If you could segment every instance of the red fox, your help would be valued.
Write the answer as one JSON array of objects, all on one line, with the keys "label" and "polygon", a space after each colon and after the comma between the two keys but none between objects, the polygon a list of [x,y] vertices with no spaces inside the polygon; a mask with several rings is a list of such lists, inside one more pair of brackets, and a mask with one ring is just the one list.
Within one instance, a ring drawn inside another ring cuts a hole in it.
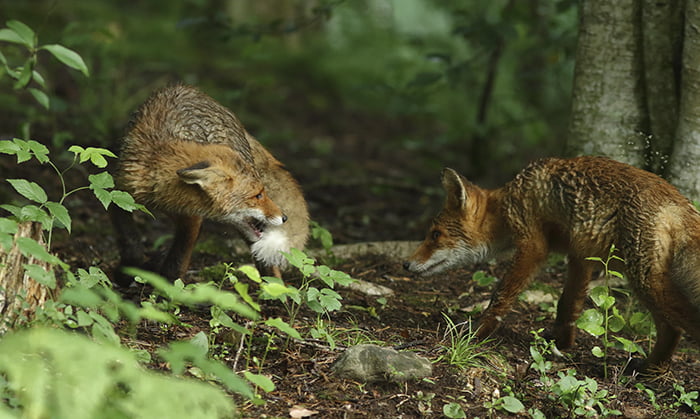
[{"label": "red fox", "polygon": [[[175,234],[171,248],[159,270],[166,278],[173,279],[183,277],[189,265],[192,251],[198,237],[203,218],[233,225],[250,245],[256,264],[266,274],[280,276],[287,263],[281,253],[293,247],[302,249],[307,239],[309,217],[306,203],[299,185],[279,161],[245,130],[234,114],[210,97],[190,86],[178,85],[158,90],[138,109],[122,142],[116,178],[117,187],[132,194],[137,202],[170,215],[175,223]],[[142,266],[145,261],[143,246],[130,214],[116,208],[112,212],[121,255],[121,266]],[[126,283],[128,279],[118,275],[117,282]]]},{"label": "red fox", "polygon": [[568,254],[568,278],[559,301],[553,333],[557,346],[562,350],[573,345],[576,331],[575,322],[580,314],[592,274],[599,266],[586,257],[606,258],[613,243],[620,250],[625,266],[616,267],[625,273],[632,289],[651,312],[657,328],[657,340],[652,351],[639,369],[666,367],[684,330],[700,344],[700,215],[693,205],[671,185],[656,175],[603,157],[580,157],[569,159],[548,158],[534,161],[502,188],[491,190],[480,189],[450,168],[442,172],[442,183],[447,194],[443,209],[434,220],[426,238],[404,266],[409,271],[422,274],[434,274],[459,265],[477,262],[509,249],[514,251],[509,269],[493,293],[490,304],[480,319],[477,336],[484,339],[494,331],[552,250]]}]

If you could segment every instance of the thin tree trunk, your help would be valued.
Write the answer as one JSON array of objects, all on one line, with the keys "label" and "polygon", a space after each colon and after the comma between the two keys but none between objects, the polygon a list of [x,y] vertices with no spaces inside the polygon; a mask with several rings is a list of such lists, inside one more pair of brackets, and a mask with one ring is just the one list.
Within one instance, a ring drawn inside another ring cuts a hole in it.
[{"label": "thin tree trunk", "polygon": [[604,155],[641,167],[644,163],[644,139],[648,124],[646,113],[642,75],[640,69],[642,58],[639,26],[641,6],[636,0],[584,0],[582,4],[574,80],[572,114],[566,153],[573,155]]},{"label": "thin tree trunk", "polygon": [[700,200],[700,151],[700,1],[694,0],[688,0],[686,7],[683,53],[683,59],[681,79],[680,114],[676,135],[676,140],[669,169],[668,179],[687,196],[696,201]]},{"label": "thin tree trunk", "polygon": [[650,122],[650,137],[646,138],[648,168],[655,173],[663,174],[671,154],[678,121],[680,64],[682,37],[682,8],[679,0],[644,0],[642,7],[642,20],[644,67],[644,79],[646,87],[646,101]]},{"label": "thin tree trunk", "polygon": [[31,238],[43,244],[42,231],[40,223],[27,223],[19,224],[12,248],[6,251],[0,247],[0,333],[3,333],[9,329],[17,327],[32,319],[36,309],[44,303],[50,295],[50,289],[32,279],[25,270],[24,265],[30,264],[39,265],[48,271],[52,268],[48,263],[37,260],[30,256],[24,256],[16,245],[17,239],[23,237]]}]

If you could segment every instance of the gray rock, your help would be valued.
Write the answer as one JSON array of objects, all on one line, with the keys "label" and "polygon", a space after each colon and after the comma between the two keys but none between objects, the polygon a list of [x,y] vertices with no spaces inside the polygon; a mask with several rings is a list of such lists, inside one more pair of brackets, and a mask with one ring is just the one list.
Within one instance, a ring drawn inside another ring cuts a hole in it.
[{"label": "gray rock", "polygon": [[398,383],[430,376],[432,372],[432,365],[430,361],[411,352],[399,352],[390,348],[385,348],[372,344],[361,344],[347,349],[336,361],[332,368],[335,374],[341,377],[367,383],[372,382],[394,382]]}]

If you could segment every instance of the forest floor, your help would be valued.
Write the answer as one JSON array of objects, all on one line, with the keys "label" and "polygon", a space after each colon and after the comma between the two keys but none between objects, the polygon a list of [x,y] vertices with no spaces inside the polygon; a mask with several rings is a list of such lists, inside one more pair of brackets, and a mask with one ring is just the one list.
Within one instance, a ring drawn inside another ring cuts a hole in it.
[{"label": "forest floor", "polygon": [[[573,417],[563,398],[542,384],[540,373],[531,368],[532,331],[551,326],[565,270],[564,260],[556,257],[539,275],[531,288],[546,297],[534,302],[522,297],[491,341],[481,348],[483,366],[460,369],[443,360],[449,340],[446,336],[446,315],[456,323],[465,321],[475,306],[488,302],[493,286],[481,286],[471,277],[478,270],[499,278],[505,269],[502,262],[473,266],[425,279],[407,274],[399,261],[375,255],[367,255],[333,265],[355,278],[390,287],[395,294],[383,300],[341,288],[343,308],[331,314],[326,324],[336,340],[334,349],[324,340],[288,341],[273,339],[273,348],[266,352],[264,330],[258,330],[261,344],[252,346],[252,355],[262,362],[261,372],[271,377],[277,388],[262,396],[266,403],[260,406],[237,400],[243,417],[294,417],[305,412],[319,418],[384,418],[443,417],[443,406],[457,402],[468,417],[529,417],[528,413],[512,414],[498,407],[502,396],[515,396],[528,409],[537,408],[547,417]],[[308,200],[312,218],[332,233],[336,244],[398,240],[421,240],[443,199],[439,181],[439,168],[434,161],[445,155],[444,164],[459,165],[461,150],[442,150],[427,164],[424,154],[382,146],[379,142],[349,135],[331,139],[313,136],[299,143],[269,147],[300,181]],[[619,373],[629,356],[620,350],[610,350],[608,378],[604,378],[603,361],[591,355],[591,348],[602,342],[580,330],[575,347],[562,357],[549,356],[552,364],[546,374],[556,382],[566,370],[576,370],[576,379],[594,378],[597,382],[602,407],[619,410],[625,417],[638,418],[650,417],[683,418],[696,417],[690,409],[677,403],[679,394],[673,384],[682,385],[686,392],[700,390],[700,352],[686,337],[674,356],[671,370],[655,378],[625,377]],[[364,384],[335,377],[330,367],[346,346],[370,342],[386,346],[401,346],[435,362],[433,373],[428,379],[402,384]],[[109,272],[117,263],[116,247],[107,215],[88,195],[77,195],[70,207],[75,223],[71,237],[56,236],[54,249],[76,268],[96,264]],[[208,308],[182,309],[179,319],[188,326],[140,326],[136,337],[125,337],[127,346],[144,349],[154,354],[153,369],[168,368],[154,355],[157,348],[171,341],[187,339],[202,331],[210,333]],[[248,260],[231,254],[230,236],[218,226],[207,225],[202,233],[187,282],[201,280],[201,269],[222,262],[244,263]],[[152,242],[170,233],[166,218],[151,222],[141,217],[146,237]],[[318,326],[316,313],[302,310],[294,324],[305,338],[310,328]],[[238,345],[226,345],[223,340],[213,349],[221,360],[231,364]],[[263,314],[288,319],[285,309],[275,302],[263,302]],[[635,300],[616,294],[621,313],[629,307],[638,310]],[[639,382],[654,392],[656,408],[646,393],[634,387]],[[124,292],[131,298],[141,298],[141,289],[133,288]],[[293,284],[301,277],[292,272],[284,279]],[[621,331],[619,335],[644,340]],[[566,394],[584,394],[584,388]],[[583,411],[594,417],[595,410]]]}]

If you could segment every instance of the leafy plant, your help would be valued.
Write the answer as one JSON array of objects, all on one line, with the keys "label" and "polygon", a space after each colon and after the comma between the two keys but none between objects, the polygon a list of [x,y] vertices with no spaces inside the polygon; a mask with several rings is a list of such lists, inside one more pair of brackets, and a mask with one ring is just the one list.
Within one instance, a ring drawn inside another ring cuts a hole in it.
[{"label": "leafy plant", "polygon": [[484,403],[484,407],[490,410],[500,410],[515,414],[523,412],[525,408],[521,401],[513,395],[513,393],[509,386],[506,386],[504,390],[507,394],[501,397],[499,389],[494,390],[492,397],[492,399]]},{"label": "leafy plant", "polygon": [[700,413],[700,406],[699,391],[692,391],[686,392],[683,386],[678,383],[674,383],[673,387],[675,391],[674,396],[676,400],[672,405],[672,407],[679,408],[677,407],[685,406],[691,409],[695,413]]},{"label": "leafy plant", "polygon": [[619,348],[631,353],[638,352],[644,354],[643,349],[633,341],[619,336],[610,337],[610,332],[617,333],[625,327],[626,321],[615,305],[616,301],[615,297],[611,295],[608,281],[610,277],[624,278],[622,274],[610,268],[610,264],[615,261],[625,263],[622,258],[614,254],[617,249],[612,245],[606,259],[595,257],[586,258],[588,260],[600,262],[604,268],[605,284],[592,289],[590,295],[596,307],[585,311],[576,322],[577,327],[597,337],[602,337],[603,348],[595,345],[592,350],[593,355],[603,359],[604,377],[608,378],[608,365],[607,360],[609,348]]},{"label": "leafy plant", "polygon": [[[15,80],[13,86],[14,90],[27,89],[38,103],[47,109],[51,106],[48,95],[41,89],[46,89],[46,81],[36,68],[39,51],[47,51],[55,58],[68,67],[78,70],[86,76],[90,75],[88,69],[81,56],[74,51],[60,44],[51,44],[39,45],[37,36],[33,29],[18,20],[11,20],[6,22],[7,27],[0,29],[0,41],[8,42],[22,47],[25,51],[24,61],[20,64],[12,64],[0,50],[0,64],[4,67],[4,72],[0,72],[0,80],[5,73]],[[41,88],[28,86],[33,82]]]},{"label": "leafy plant", "polygon": [[117,417],[144,418],[185,416],[189,418],[228,418],[234,414],[234,407],[230,398],[217,388],[192,380],[175,378],[147,371],[140,366],[131,352],[119,347],[99,344],[91,341],[86,337],[53,329],[34,328],[5,335],[0,342],[0,373],[7,378],[1,390],[3,399],[12,402],[0,404],[0,413],[17,417],[70,417],[74,418]]}]

